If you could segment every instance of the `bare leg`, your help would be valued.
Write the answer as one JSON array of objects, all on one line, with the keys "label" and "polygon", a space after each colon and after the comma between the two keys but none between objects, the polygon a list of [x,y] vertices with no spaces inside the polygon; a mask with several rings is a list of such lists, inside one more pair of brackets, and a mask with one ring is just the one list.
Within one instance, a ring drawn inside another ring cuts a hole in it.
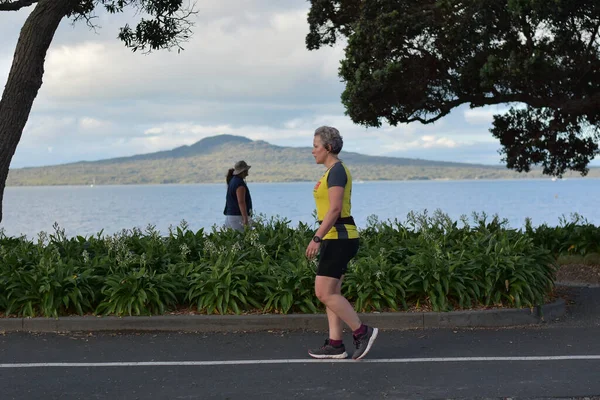
[{"label": "bare leg", "polygon": [[[357,314],[349,302],[341,294],[341,280],[339,279],[323,276],[317,276],[315,282],[315,293],[319,300],[327,307],[327,311],[330,331],[332,335],[337,333],[341,338],[341,325],[338,320],[340,319],[349,326],[352,331],[356,330],[361,326],[361,322]],[[333,318],[333,326],[332,321],[331,312],[338,318]],[[333,337],[331,339],[337,339]]]},{"label": "bare leg", "polygon": [[[329,329],[329,338],[335,340],[343,340],[343,322],[332,310],[327,307],[326,309],[327,313]],[[341,294],[341,290],[343,275],[338,282],[336,286],[336,294]]]}]

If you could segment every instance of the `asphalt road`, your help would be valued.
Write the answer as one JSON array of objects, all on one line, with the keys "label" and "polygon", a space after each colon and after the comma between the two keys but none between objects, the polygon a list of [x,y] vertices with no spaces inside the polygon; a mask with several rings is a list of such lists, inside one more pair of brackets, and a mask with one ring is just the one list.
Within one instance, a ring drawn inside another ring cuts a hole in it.
[{"label": "asphalt road", "polygon": [[[308,399],[341,398],[346,399],[383,398],[398,399],[503,398],[522,399],[593,398],[600,395],[600,309],[600,289],[583,289],[578,292],[566,318],[542,326],[498,329],[383,331],[366,360],[334,362],[311,360],[305,350],[323,343],[324,335],[318,332],[274,332],[214,334],[153,333],[135,334],[6,334],[0,336],[0,399],[286,399],[291,398]],[[346,346],[351,347],[350,335],[346,335]]]}]

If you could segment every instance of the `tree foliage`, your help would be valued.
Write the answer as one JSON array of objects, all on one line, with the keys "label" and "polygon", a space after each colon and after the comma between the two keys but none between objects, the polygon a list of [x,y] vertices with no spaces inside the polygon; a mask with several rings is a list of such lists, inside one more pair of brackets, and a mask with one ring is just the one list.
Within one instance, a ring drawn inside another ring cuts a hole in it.
[{"label": "tree foliage", "polygon": [[[118,37],[125,45],[133,50],[149,51],[176,47],[181,49],[181,44],[189,39],[193,25],[189,17],[194,13],[193,6],[184,4],[183,0],[56,0],[69,5],[64,16],[71,18],[76,22],[83,19],[90,27],[94,27],[95,12],[100,8],[112,14],[121,13],[127,8],[134,8],[141,17],[134,29],[128,24],[121,28]],[[0,0],[0,11],[15,11],[46,0]]]},{"label": "tree foliage", "polygon": [[339,73],[346,85],[342,100],[348,114],[355,123],[377,127],[385,120],[394,125],[416,121],[427,124],[446,116],[457,106],[468,104],[473,108],[497,104],[509,104],[511,109],[504,114],[495,116],[490,133],[500,140],[504,160],[509,168],[527,172],[534,165],[542,165],[544,174],[560,176],[569,169],[586,174],[589,161],[599,154],[600,124],[600,2],[593,0],[312,0],[308,19],[310,31],[306,38],[306,46],[312,50],[342,41],[347,45]]}]

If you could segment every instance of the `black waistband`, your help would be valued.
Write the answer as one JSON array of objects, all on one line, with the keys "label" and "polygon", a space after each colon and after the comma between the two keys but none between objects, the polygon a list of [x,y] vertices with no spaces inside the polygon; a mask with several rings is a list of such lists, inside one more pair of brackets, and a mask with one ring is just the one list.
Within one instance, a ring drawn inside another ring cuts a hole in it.
[{"label": "black waistband", "polygon": [[[350,217],[341,217],[336,220],[334,224],[335,225],[341,224],[354,225],[356,226],[355,222],[352,216],[348,216]],[[323,221],[318,221],[320,225]]]}]

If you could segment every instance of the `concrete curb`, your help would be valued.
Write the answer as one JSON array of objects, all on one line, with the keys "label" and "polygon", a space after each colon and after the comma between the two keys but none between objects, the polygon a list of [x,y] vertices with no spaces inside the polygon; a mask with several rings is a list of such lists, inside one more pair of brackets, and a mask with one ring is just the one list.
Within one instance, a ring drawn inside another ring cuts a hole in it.
[{"label": "concrete curb", "polygon": [[[123,331],[167,331],[190,332],[227,332],[281,330],[327,330],[327,320],[324,314],[305,314],[275,315],[256,315],[225,316],[217,315],[174,315],[143,317],[96,317],[90,316],[78,317],[42,318],[0,318],[0,332],[78,332]],[[364,323],[388,330],[442,328],[489,327],[505,327],[540,324],[563,316],[566,312],[566,303],[562,298],[552,303],[527,309],[507,309],[472,311],[407,313],[403,312],[359,314]]]},{"label": "concrete curb", "polygon": [[563,281],[561,282],[556,282],[555,284],[556,286],[573,287],[594,288],[599,288],[600,284],[596,284],[584,282],[570,281]]}]

